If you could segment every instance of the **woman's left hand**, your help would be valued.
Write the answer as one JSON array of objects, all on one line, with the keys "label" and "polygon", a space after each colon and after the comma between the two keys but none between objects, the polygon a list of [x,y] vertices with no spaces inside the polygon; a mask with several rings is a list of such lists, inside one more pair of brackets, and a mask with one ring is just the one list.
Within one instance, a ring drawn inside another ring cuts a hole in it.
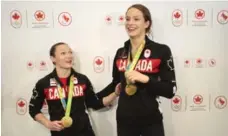
[{"label": "woman's left hand", "polygon": [[141,73],[137,71],[133,70],[132,71],[126,72],[125,75],[126,79],[130,81],[132,83],[139,82],[143,83],[147,83],[149,81],[149,77],[148,76]]}]

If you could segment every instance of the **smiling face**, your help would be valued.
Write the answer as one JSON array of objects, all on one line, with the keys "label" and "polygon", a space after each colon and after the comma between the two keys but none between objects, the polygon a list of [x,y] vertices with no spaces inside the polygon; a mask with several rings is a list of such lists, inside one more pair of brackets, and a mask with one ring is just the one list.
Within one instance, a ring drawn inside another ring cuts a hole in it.
[{"label": "smiling face", "polygon": [[143,35],[145,35],[148,27],[149,27],[150,22],[149,21],[145,21],[145,20],[144,16],[142,12],[136,8],[133,7],[129,9],[126,14],[126,22],[125,27],[127,32],[130,37],[137,37]]},{"label": "smiling face", "polygon": [[66,44],[62,44],[55,46],[54,54],[51,57],[52,62],[56,65],[56,68],[71,69],[73,65],[73,54],[71,48]]}]

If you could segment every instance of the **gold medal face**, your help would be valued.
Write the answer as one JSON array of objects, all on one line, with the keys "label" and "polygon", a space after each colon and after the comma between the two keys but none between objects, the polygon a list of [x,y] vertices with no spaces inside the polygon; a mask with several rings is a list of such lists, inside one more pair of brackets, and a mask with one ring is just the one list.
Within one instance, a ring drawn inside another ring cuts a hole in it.
[{"label": "gold medal face", "polygon": [[63,124],[64,127],[67,128],[71,126],[73,122],[72,118],[68,116],[64,116],[61,120]]},{"label": "gold medal face", "polygon": [[137,89],[138,88],[134,85],[130,84],[131,85],[127,85],[125,89],[126,94],[130,95],[130,96],[135,94]]}]

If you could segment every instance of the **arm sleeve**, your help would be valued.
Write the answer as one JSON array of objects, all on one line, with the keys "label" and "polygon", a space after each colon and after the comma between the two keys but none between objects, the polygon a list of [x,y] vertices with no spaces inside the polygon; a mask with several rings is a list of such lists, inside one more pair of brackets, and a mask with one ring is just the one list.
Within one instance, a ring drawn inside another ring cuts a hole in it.
[{"label": "arm sleeve", "polygon": [[112,78],[112,82],[109,84],[103,89],[99,92],[97,94],[98,98],[102,98],[106,96],[107,96],[115,91],[116,84],[117,85],[120,81],[120,73],[116,64],[117,58],[120,51],[118,50],[116,53],[115,57],[114,58],[113,65]]},{"label": "arm sleeve", "polygon": [[158,96],[162,96],[168,98],[172,98],[175,94],[177,89],[176,84],[175,72],[173,59],[171,51],[169,47],[165,45],[164,45],[162,62],[161,63],[159,77],[160,78],[159,80],[154,78],[155,77],[149,76],[149,80],[148,83],[145,84],[145,87],[149,88],[146,90],[149,91],[153,94]]},{"label": "arm sleeve", "polygon": [[29,113],[31,117],[35,120],[35,116],[39,113],[41,113],[41,109],[43,105],[44,100],[45,98],[43,89],[41,84],[40,83],[39,81],[37,84],[36,82],[36,84],[32,91],[32,96],[30,100],[29,107]]},{"label": "arm sleeve", "polygon": [[86,85],[87,87],[85,91],[85,101],[87,108],[92,108],[96,110],[100,109],[106,106],[103,105],[103,100],[98,98],[94,91],[93,87],[89,79],[86,77],[87,82]]}]

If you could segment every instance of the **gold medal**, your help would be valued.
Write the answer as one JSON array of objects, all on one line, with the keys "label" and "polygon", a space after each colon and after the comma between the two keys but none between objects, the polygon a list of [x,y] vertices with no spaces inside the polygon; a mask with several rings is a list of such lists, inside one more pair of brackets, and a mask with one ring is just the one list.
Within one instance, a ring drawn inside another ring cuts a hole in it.
[{"label": "gold medal", "polygon": [[125,90],[126,94],[130,95],[130,96],[135,94],[137,89],[137,87],[135,85],[131,84],[127,85],[126,84]]},{"label": "gold medal", "polygon": [[64,116],[61,120],[64,127],[67,128],[71,126],[73,122],[72,118],[68,116]]}]

